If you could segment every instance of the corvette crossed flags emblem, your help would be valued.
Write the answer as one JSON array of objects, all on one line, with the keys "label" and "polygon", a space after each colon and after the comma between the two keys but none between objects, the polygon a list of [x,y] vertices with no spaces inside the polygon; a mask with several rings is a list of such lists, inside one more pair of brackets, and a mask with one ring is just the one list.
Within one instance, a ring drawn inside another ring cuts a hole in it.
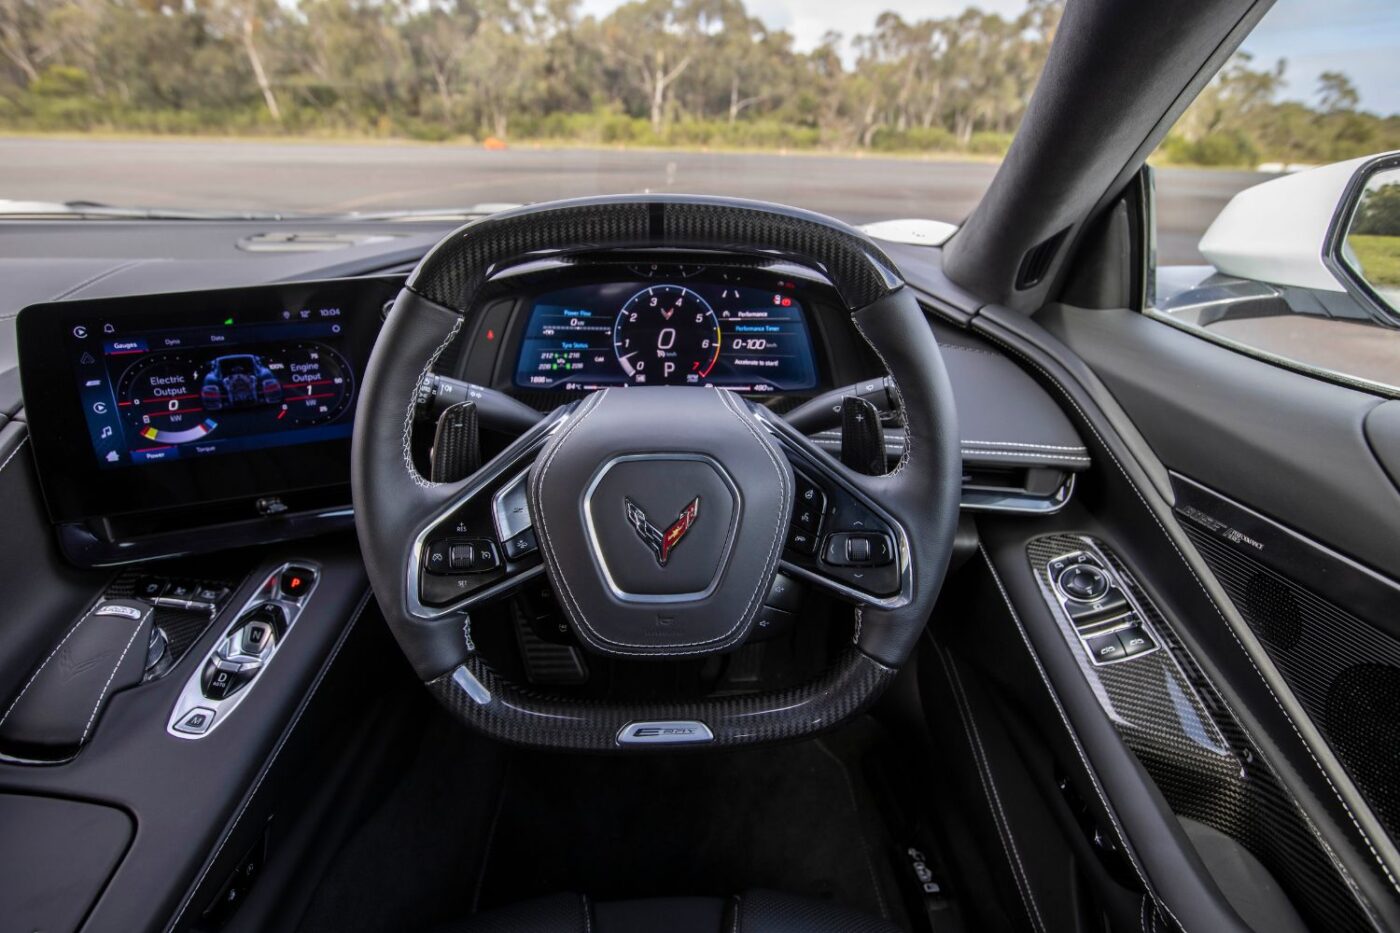
[{"label": "corvette crossed flags emblem", "polygon": [[660,566],[666,566],[672,551],[698,519],[700,497],[696,496],[691,502],[682,509],[673,523],[663,531],[651,524],[642,508],[629,498],[625,498],[625,507],[628,520],[639,537],[653,552]]}]

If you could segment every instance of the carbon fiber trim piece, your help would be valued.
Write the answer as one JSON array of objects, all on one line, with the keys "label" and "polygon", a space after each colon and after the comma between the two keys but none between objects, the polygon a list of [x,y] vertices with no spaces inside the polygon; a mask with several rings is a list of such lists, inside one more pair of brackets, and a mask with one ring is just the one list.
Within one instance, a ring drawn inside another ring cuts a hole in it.
[{"label": "carbon fiber trim piece", "polygon": [[642,722],[683,722],[704,724],[714,735],[704,746],[708,748],[771,742],[803,736],[834,726],[872,702],[892,680],[895,672],[851,647],[824,675],[806,685],[776,692],[671,703],[622,703],[574,698],[528,690],[500,678],[479,655],[472,655],[462,665],[489,695],[485,702],[468,694],[451,674],[429,681],[428,688],[450,712],[484,734],[516,745],[569,750],[646,752],[666,745],[621,745],[617,737],[626,726]]},{"label": "carbon fiber trim piece", "polygon": [[867,237],[840,221],[814,213],[753,201],[719,198],[646,195],[627,195],[557,202],[506,211],[466,225],[443,239],[419,264],[406,286],[437,304],[466,313],[483,283],[504,265],[530,257],[606,249],[675,248],[761,254],[816,268],[829,278],[850,311],[862,308],[904,285],[893,262]]},{"label": "carbon fiber trim piece", "polygon": [[[1311,929],[1348,932],[1376,930],[1365,908],[1353,895],[1350,880],[1319,838],[1310,820],[1283,788],[1275,774],[1176,635],[1119,558],[1093,537],[1054,533],[1034,540],[1026,548],[1031,566],[1062,631],[1115,727],[1160,789],[1174,813],[1213,827],[1236,840],[1269,867]],[[1083,549],[1099,553],[1123,583],[1128,597],[1165,649],[1102,668],[1091,665],[1069,618],[1058,607],[1047,566],[1056,556]]]}]

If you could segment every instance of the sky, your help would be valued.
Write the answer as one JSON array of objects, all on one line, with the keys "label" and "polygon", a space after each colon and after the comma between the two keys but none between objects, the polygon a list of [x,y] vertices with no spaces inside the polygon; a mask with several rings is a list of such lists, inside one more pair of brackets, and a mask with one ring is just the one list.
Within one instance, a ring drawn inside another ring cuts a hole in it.
[{"label": "sky", "polygon": [[[1343,70],[1359,89],[1362,108],[1380,113],[1400,113],[1400,3],[1395,0],[1279,0],[1243,45],[1243,49],[1255,55],[1255,66],[1284,58],[1288,61],[1282,98],[1312,100],[1318,75],[1325,70]],[[871,30],[877,13],[890,9],[909,19],[948,16],[970,5],[1012,16],[1024,8],[1024,0],[751,0],[746,0],[746,7],[771,27],[791,31],[800,50],[812,49],[826,32],[833,29],[847,36]],[[583,12],[602,15],[619,5],[620,0],[582,0]]]}]

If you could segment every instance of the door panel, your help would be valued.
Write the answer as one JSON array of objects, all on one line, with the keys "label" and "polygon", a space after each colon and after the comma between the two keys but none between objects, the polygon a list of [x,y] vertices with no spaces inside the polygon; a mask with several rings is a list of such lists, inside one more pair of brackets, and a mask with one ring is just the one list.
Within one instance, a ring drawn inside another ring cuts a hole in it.
[{"label": "door panel", "polygon": [[[1327,747],[1312,749],[1314,759],[1333,753],[1361,799],[1381,828],[1366,841],[1372,852],[1392,851],[1400,828],[1400,551],[1400,494],[1395,481],[1395,402],[1327,382],[1233,352],[1154,319],[1128,311],[1085,310],[1056,305],[1035,318],[1091,367],[1171,474],[1172,504],[1177,520]],[[1400,889],[1382,865],[1392,896]]]}]

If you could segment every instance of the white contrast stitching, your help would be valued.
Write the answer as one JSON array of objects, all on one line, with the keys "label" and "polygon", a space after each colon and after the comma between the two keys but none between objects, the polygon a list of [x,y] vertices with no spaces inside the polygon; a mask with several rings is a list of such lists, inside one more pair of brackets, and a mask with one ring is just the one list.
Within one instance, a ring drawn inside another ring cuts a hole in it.
[{"label": "white contrast stitching", "polygon": [[[1076,752],[1133,869],[1146,892],[1153,890],[1147,879],[1106,795],[1059,698],[1019,616],[984,546],[979,542],[978,547],[1026,648],[1069,736]],[[1162,906],[1182,930],[1187,929],[1163,901]]]},{"label": "white contrast stitching", "polygon": [[431,368],[457,335],[464,321],[464,316],[458,314],[446,337],[429,356],[414,384],[405,413],[402,437],[402,451],[405,468],[415,484],[422,488],[430,488],[440,484],[420,476],[413,463],[411,445],[413,418],[416,409],[419,392]]},{"label": "white contrast stitching", "polygon": [[[112,682],[131,646],[141,629],[139,622],[135,627],[127,643],[108,677],[86,724],[78,744],[84,744],[95,720],[104,698]],[[141,618],[144,622],[145,615]]]},{"label": "white contrast stitching", "polygon": [[1190,574],[1261,681],[1286,721],[1324,779],[1393,888],[1400,893],[1400,886],[1349,806],[1261,670],[1193,567],[1178,546],[1125,468],[1089,418],[1068,391],[1037,362],[1004,340],[989,333],[989,337],[1030,364],[1066,398],[1095,436]]},{"label": "white contrast stitching", "polygon": [[29,439],[27,432],[20,440],[14,449],[0,465],[0,471],[3,471],[15,457],[23,446]]},{"label": "white contrast stitching", "polygon": [[[995,441],[964,439],[959,441],[961,446],[977,446],[1019,448],[1052,451],[1063,451],[1083,454],[1087,452],[1087,448],[1080,446],[1072,446],[1054,445],[1009,441]],[[830,428],[815,432],[810,436],[816,438],[839,438],[843,434],[840,429]],[[891,442],[886,442],[888,447]]]},{"label": "white contrast stitching", "polygon": [[10,714],[55,655],[59,652],[73,634],[93,615],[90,610],[72,626],[62,640],[52,649],[50,653],[32,675],[18,695],[0,719],[0,727],[7,720]]},{"label": "white contrast stitching", "polygon": [[972,750],[980,782],[988,802],[996,829],[1028,918],[1036,928],[1044,933],[1045,927],[1037,905],[1008,820],[1002,806],[970,704],[958,674],[946,652],[939,646],[938,651],[939,659],[946,672],[956,705]]},{"label": "white contrast stitching", "polygon": [[991,441],[964,439],[959,442],[964,446],[985,446],[1019,448],[1087,453],[1087,448],[1081,445],[1056,445],[1010,441]]}]

